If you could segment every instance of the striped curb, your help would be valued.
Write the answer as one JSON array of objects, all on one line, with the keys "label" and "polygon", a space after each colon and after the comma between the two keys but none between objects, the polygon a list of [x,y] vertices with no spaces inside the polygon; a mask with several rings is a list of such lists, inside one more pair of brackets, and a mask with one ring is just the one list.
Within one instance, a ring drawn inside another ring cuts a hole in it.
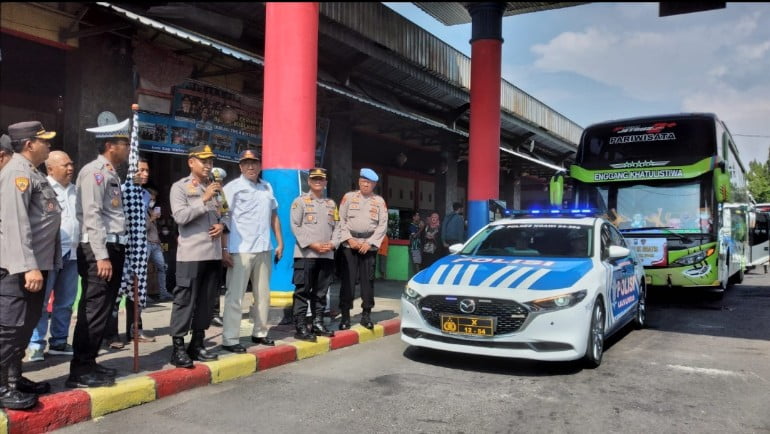
[{"label": "striped curb", "polygon": [[216,361],[196,363],[193,369],[173,368],[151,373],[146,375],[126,378],[117,381],[115,386],[66,391],[40,397],[38,405],[31,410],[25,411],[0,409],[0,434],[32,434],[50,431],[92,419],[201,386],[247,377],[257,372],[326,353],[330,351],[370,341],[382,337],[398,333],[400,329],[400,319],[396,318],[380,322],[371,331],[357,324],[349,330],[335,332],[335,337],[319,337],[316,343],[300,341],[290,342],[268,348],[249,348],[245,354],[234,354],[225,356]]}]

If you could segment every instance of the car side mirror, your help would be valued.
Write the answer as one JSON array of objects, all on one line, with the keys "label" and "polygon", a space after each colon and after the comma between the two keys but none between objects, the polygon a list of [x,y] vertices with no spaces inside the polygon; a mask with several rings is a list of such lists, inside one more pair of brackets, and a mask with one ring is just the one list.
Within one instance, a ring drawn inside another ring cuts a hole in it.
[{"label": "car side mirror", "polygon": [[462,249],[463,245],[462,243],[457,243],[452,245],[448,247],[450,254],[454,254],[458,252]]},{"label": "car side mirror", "polygon": [[613,245],[609,247],[609,258],[614,259],[630,256],[631,252],[628,248],[620,246]]}]

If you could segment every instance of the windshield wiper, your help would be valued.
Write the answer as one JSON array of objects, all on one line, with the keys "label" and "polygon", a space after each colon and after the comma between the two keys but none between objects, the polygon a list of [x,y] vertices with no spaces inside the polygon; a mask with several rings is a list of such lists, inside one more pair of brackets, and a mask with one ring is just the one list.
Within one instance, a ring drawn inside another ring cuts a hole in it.
[{"label": "windshield wiper", "polygon": [[631,228],[619,229],[621,233],[630,232],[642,231],[647,230],[658,229],[665,230],[667,234],[671,234],[677,237],[682,241],[686,243],[693,242],[690,238],[682,234],[672,231],[673,227],[649,226],[650,227]]}]

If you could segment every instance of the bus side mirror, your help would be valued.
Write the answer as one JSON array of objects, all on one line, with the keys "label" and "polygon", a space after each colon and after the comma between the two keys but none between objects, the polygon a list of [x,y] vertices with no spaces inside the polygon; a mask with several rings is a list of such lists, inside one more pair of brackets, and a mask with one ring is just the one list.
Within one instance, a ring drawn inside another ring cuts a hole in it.
[{"label": "bus side mirror", "polygon": [[714,170],[714,189],[716,197],[716,201],[719,203],[723,203],[729,201],[730,191],[730,179],[729,174],[725,172],[724,168],[721,167]]},{"label": "bus side mirror", "polygon": [[564,186],[564,172],[558,172],[552,176],[549,183],[549,194],[550,202],[551,206],[561,209],[562,205]]}]

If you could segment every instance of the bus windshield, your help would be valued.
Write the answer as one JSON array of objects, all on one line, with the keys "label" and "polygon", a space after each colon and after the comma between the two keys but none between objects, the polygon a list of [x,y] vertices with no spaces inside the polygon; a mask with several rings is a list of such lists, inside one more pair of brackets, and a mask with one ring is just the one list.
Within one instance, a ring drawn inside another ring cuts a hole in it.
[{"label": "bus windshield", "polygon": [[687,165],[716,154],[717,148],[714,120],[707,117],[694,117],[685,119],[672,118],[665,121],[641,120],[632,120],[622,123],[596,125],[586,129],[581,140],[582,145],[575,163],[586,169],[619,169],[631,167]]},{"label": "bus windshield", "polygon": [[712,230],[713,220],[711,213],[712,205],[708,193],[709,186],[699,181],[673,182],[647,184],[608,184],[596,186],[598,195],[609,209],[613,210],[615,222],[621,230],[628,229],[637,230],[641,233],[664,233],[669,232],[709,234]]}]

